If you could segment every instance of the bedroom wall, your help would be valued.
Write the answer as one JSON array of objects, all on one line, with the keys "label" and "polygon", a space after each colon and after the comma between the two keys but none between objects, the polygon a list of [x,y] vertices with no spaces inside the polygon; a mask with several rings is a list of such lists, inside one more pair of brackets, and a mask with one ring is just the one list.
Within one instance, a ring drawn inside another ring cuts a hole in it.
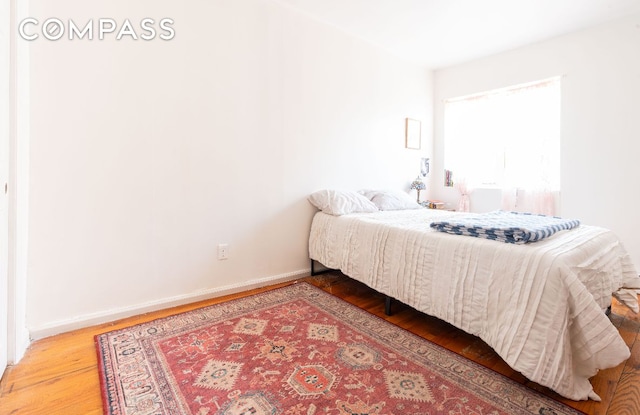
[{"label": "bedroom wall", "polygon": [[[620,237],[632,256],[636,266],[640,271],[640,235],[638,231],[639,222],[637,217],[640,183],[640,165],[637,160],[640,149],[640,118],[638,114],[638,98],[640,92],[640,14],[594,28],[472,62],[436,71],[434,75],[435,106],[433,196],[455,204],[458,198],[457,191],[443,186],[443,100],[450,98],[562,74],[561,216],[580,218],[584,223],[610,228]],[[490,191],[476,190],[471,196],[471,210],[484,211],[500,208],[500,198]]]},{"label": "bedroom wall", "polygon": [[[432,148],[432,73],[269,0],[193,0],[186,3],[166,0],[31,1],[29,14],[42,22],[51,16],[78,24],[102,17],[136,23],[145,17],[174,19],[175,37],[169,41],[115,40],[115,34],[101,40],[48,40],[41,36],[30,43],[30,191],[27,324],[34,338],[203,297],[209,297],[299,276],[308,272],[307,237],[314,210],[306,200],[308,194],[322,188],[358,189],[366,187],[406,189],[419,170],[419,158],[429,152],[404,149],[404,117],[423,120],[423,149]],[[229,260],[217,261],[217,244],[229,243]]]}]

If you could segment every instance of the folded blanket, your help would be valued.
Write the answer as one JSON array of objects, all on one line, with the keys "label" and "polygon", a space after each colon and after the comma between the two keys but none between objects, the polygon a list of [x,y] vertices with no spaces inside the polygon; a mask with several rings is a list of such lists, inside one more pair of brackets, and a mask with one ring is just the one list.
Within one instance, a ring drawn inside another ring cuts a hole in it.
[{"label": "folded blanket", "polygon": [[482,214],[466,214],[446,220],[432,222],[430,226],[438,231],[452,234],[479,237],[508,243],[519,244],[538,241],[560,231],[574,228],[580,225],[580,220],[564,219],[557,217],[518,212],[496,211]]}]

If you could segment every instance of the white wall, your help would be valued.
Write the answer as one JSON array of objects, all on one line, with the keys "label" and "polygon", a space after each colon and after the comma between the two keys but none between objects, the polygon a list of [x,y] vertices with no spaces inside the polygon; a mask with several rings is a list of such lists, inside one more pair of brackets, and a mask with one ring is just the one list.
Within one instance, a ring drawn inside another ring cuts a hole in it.
[{"label": "white wall", "polygon": [[[640,220],[637,212],[640,201],[640,164],[637,159],[640,152],[640,119],[639,115],[640,77],[640,15],[490,57],[434,72],[435,114],[433,192],[436,197],[455,203],[458,196],[454,190],[443,186],[443,100],[450,98],[562,74],[561,216],[580,218],[585,223],[610,228],[621,238],[640,271]],[[488,210],[493,199],[493,209],[499,209],[499,199],[476,190],[471,199],[472,209]]]},{"label": "white wall", "polygon": [[[138,22],[143,18],[173,18],[176,35],[172,41],[48,40],[41,37],[31,43],[31,101],[28,325],[34,337],[192,299],[304,273],[308,270],[307,237],[313,210],[305,196],[319,188],[407,187],[419,170],[419,158],[429,152],[404,149],[404,117],[423,120],[423,148],[431,149],[432,113],[431,72],[401,61],[377,48],[267,0],[129,1],[33,0],[30,14],[42,21],[51,16],[84,25],[90,18],[105,17]],[[219,243],[230,243],[230,259],[218,262],[215,249]]]}]

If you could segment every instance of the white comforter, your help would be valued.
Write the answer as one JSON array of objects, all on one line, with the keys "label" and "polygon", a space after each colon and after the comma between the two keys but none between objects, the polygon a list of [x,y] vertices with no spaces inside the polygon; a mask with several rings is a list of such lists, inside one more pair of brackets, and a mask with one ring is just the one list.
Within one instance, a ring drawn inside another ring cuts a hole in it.
[{"label": "white comforter", "polygon": [[438,317],[484,340],[513,368],[532,380],[574,400],[599,399],[588,379],[600,369],[616,366],[630,356],[630,350],[603,311],[611,303],[611,293],[637,312],[638,308],[636,289],[640,288],[640,279],[626,251],[614,234],[606,229],[584,225],[569,231],[562,231],[544,240],[524,245],[515,245],[471,237],[445,234],[431,230],[428,225],[435,217],[442,218],[456,213],[435,210],[419,209],[333,216],[318,212],[314,218],[309,241],[310,257],[427,314]]}]

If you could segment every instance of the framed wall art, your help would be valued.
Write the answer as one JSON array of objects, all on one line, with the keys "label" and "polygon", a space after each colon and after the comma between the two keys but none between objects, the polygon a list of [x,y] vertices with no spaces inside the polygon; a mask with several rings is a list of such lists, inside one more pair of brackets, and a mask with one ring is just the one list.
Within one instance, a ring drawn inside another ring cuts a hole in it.
[{"label": "framed wall art", "polygon": [[421,149],[421,121],[409,118],[405,118],[405,147],[409,149]]}]

